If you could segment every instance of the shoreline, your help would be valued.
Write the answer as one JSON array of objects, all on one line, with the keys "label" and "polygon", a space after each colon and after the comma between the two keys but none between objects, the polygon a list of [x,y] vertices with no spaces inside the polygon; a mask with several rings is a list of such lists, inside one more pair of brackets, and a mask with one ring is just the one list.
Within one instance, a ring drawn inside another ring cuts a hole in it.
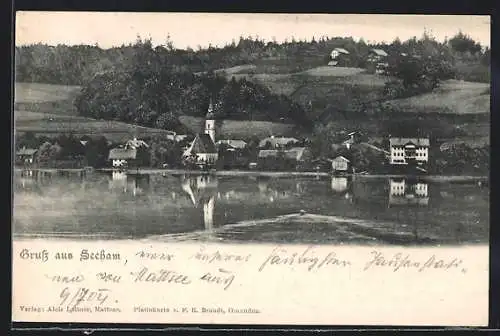
[{"label": "shoreline", "polygon": [[[415,178],[426,181],[433,182],[482,181],[489,181],[489,176],[457,175],[422,175],[400,174],[347,174],[337,175],[327,172],[316,172],[312,171],[308,172],[284,171],[245,171],[231,170],[209,171],[190,170],[180,169],[156,169],[140,168],[138,169],[130,169],[123,171],[128,174],[147,175],[155,175],[159,174],[166,175],[208,175],[234,177],[275,177],[279,178],[294,177],[353,177],[357,179],[375,179],[398,178]],[[113,168],[103,168],[90,170],[84,169],[68,169],[46,168],[36,168],[30,169],[15,167],[14,171],[20,172],[26,170],[45,172],[108,172],[121,171]]]}]

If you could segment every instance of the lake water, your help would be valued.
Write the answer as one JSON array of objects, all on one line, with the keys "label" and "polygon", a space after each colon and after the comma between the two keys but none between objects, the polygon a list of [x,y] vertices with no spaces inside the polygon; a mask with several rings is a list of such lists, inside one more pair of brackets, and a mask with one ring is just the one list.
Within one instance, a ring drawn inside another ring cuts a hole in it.
[{"label": "lake water", "polygon": [[426,183],[418,180],[381,178],[377,179],[358,177],[354,179],[342,177],[276,178],[154,175],[131,175],[115,172],[109,174],[94,172],[83,176],[42,176],[36,173],[26,175],[16,171],[14,178],[14,198],[13,231],[16,238],[36,235],[80,239],[147,239],[152,240],[285,243],[324,244],[334,243],[391,244],[427,244],[431,245],[485,243],[489,242],[489,188],[475,183]]}]

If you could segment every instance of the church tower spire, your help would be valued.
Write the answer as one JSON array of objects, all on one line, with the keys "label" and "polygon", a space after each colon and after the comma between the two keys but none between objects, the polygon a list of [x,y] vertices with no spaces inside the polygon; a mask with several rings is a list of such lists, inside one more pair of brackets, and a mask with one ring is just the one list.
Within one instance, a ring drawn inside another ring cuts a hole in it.
[{"label": "church tower spire", "polygon": [[205,124],[205,133],[206,135],[207,133],[215,144],[215,117],[213,103],[212,98],[210,98],[210,101],[206,117]]}]

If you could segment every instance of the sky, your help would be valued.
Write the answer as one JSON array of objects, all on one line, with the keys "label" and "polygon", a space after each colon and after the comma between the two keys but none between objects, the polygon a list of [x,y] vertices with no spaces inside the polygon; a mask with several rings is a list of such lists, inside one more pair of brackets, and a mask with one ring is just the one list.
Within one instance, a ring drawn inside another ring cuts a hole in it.
[{"label": "sky", "polygon": [[366,41],[381,42],[391,42],[398,36],[402,41],[414,36],[419,37],[426,31],[440,41],[462,31],[484,46],[490,46],[490,16],[454,15],[399,15],[377,14],[256,14],[188,13],[141,13],[107,12],[25,12],[16,13],[16,45],[43,43],[51,45],[64,44],[68,45],[83,44],[98,45],[104,49],[134,42],[138,36],[152,39],[153,46],[165,44],[168,35],[176,48],[185,49],[189,47],[195,49],[199,46],[206,47],[210,44],[214,46],[223,46],[242,36],[258,37],[267,41],[275,40],[281,42],[294,36],[295,40],[317,38],[324,36],[352,36],[355,40],[362,38]]}]

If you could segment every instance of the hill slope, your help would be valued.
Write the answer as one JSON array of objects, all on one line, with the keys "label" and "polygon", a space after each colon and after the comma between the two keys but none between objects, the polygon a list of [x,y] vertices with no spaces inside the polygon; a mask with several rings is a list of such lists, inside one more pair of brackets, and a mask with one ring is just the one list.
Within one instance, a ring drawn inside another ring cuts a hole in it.
[{"label": "hill slope", "polygon": [[38,134],[42,134],[50,137],[65,133],[72,133],[79,136],[87,135],[96,137],[104,135],[107,139],[120,142],[129,139],[133,134],[140,137],[164,134],[168,134],[168,131],[137,126],[121,122],[99,120],[77,116],[77,112],[73,105],[73,100],[81,88],[77,86],[70,86],[35,83],[15,83],[15,108],[14,112],[15,128],[16,133],[29,131]]}]

